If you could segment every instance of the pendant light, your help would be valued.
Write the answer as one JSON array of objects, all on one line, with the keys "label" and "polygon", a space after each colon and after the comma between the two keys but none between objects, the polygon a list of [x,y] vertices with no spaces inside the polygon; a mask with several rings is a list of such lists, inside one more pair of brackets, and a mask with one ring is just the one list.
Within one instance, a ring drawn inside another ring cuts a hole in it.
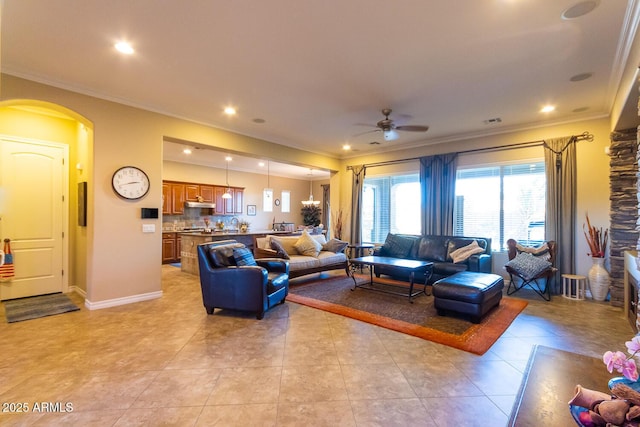
[{"label": "pendant light", "polygon": [[228,178],[228,165],[231,158],[232,157],[228,156],[225,158],[226,162],[226,183],[227,187],[225,192],[222,196],[223,199],[231,199],[232,197],[231,193],[230,192],[230,188]]},{"label": "pendant light", "polygon": [[[307,200],[302,201],[303,206],[315,206],[315,207],[319,206],[320,202],[321,201],[314,201],[312,191],[312,179],[310,179],[310,192],[309,199]],[[312,169],[310,169],[310,177],[312,177]]]}]

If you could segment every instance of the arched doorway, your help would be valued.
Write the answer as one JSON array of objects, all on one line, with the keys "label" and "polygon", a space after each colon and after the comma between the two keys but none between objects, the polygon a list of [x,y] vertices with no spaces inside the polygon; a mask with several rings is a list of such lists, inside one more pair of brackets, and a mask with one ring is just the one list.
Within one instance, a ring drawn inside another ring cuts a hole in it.
[{"label": "arched doorway", "polygon": [[[58,105],[35,100],[9,100],[0,103],[0,239],[11,238],[16,275],[12,281],[0,283],[0,300],[10,299],[47,293],[77,291],[84,296],[87,290],[87,249],[90,245],[90,228],[82,225],[79,214],[87,199],[78,197],[91,194],[91,181],[93,133],[91,123],[76,113]],[[84,224],[90,224],[91,209],[87,209],[88,219]],[[83,195],[79,188],[88,190]]]}]

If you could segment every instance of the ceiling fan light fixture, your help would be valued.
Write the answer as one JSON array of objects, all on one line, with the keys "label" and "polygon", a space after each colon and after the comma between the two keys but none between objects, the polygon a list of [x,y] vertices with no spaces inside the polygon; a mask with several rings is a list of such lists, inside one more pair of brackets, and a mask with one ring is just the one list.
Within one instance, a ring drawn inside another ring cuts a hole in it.
[{"label": "ceiling fan light fixture", "polygon": [[383,134],[385,141],[392,141],[398,139],[398,134],[395,130],[391,129],[387,130],[385,130],[384,129]]}]

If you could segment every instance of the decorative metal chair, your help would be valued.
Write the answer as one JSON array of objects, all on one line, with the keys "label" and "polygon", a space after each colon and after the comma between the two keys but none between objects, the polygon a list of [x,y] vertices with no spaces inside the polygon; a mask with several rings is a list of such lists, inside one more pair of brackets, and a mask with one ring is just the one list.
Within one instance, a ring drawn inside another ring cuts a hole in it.
[{"label": "decorative metal chair", "polygon": [[547,241],[539,247],[533,247],[520,245],[514,238],[507,241],[509,262],[504,266],[510,277],[510,282],[506,294],[511,295],[525,288],[530,288],[545,300],[550,302],[551,296],[551,286],[556,275],[557,269],[555,266],[556,248],[556,241]]}]

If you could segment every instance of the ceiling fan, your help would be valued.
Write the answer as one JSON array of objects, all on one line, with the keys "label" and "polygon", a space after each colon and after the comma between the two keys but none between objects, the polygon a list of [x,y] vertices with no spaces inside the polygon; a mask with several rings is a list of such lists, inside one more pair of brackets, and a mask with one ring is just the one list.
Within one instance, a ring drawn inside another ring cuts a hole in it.
[{"label": "ceiling fan", "polygon": [[366,133],[383,131],[383,136],[386,141],[391,141],[397,139],[399,136],[397,131],[420,132],[426,132],[429,128],[429,126],[419,125],[395,125],[394,121],[388,117],[393,110],[389,108],[386,108],[381,111],[385,118],[385,119],[378,121],[376,125],[377,129],[373,131],[365,132]]}]

